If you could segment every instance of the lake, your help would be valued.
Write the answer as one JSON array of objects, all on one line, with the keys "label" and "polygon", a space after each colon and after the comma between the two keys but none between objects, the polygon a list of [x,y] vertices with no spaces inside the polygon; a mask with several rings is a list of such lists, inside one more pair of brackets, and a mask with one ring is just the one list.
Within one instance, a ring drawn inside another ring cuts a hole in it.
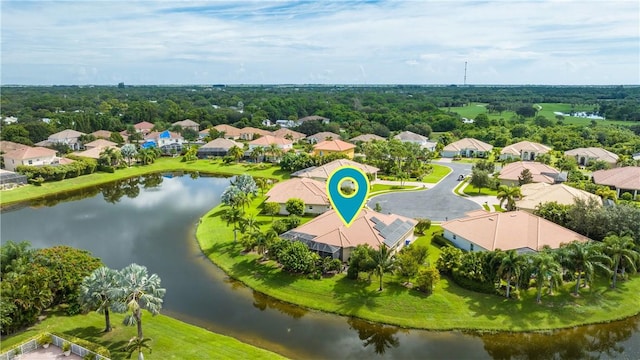
[{"label": "lake", "polygon": [[231,280],[202,254],[194,237],[194,231],[201,216],[220,202],[220,194],[229,183],[229,178],[174,174],[154,174],[56,196],[3,210],[0,220],[0,235],[3,242],[27,240],[37,248],[64,244],[89,250],[111,268],[119,269],[133,262],[147,266],[150,273],[158,273],[167,292],[162,313],[245,342],[277,352],[291,358],[318,359],[496,359],[521,358],[544,359],[620,358],[640,359],[640,316],[609,324],[588,326],[548,333],[510,333],[488,334],[410,330],[308,310],[280,302]]}]

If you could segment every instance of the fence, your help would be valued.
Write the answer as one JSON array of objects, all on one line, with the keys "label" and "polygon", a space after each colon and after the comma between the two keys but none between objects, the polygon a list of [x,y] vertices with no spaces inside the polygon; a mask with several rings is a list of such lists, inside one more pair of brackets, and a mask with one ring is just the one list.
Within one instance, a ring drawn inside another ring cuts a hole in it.
[{"label": "fence", "polygon": [[[63,344],[67,341],[71,346],[71,353],[75,354],[84,358],[89,354],[95,355],[90,359],[97,360],[110,360],[109,358],[96,354],[92,351],[58,336],[51,334],[45,333],[45,335],[50,335],[52,340],[52,345],[62,348]],[[37,336],[36,337],[15,347],[7,352],[0,354],[0,360],[8,360],[19,359],[18,355],[27,353],[38,350]]]}]

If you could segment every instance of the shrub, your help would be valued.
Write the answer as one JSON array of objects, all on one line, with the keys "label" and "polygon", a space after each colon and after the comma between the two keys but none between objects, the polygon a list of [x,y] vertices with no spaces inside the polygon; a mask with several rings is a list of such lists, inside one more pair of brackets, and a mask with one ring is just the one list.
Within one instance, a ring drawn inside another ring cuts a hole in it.
[{"label": "shrub", "polygon": [[285,207],[288,213],[292,215],[295,215],[300,216],[304,215],[305,209],[305,205],[303,200],[296,198],[292,198],[288,200],[287,201]]},{"label": "shrub", "polygon": [[417,219],[418,221],[415,227],[415,232],[418,234],[423,235],[425,231],[429,229],[431,226],[431,220],[429,219],[424,218],[422,219]]},{"label": "shrub", "polygon": [[633,195],[631,193],[627,192],[624,192],[620,197],[622,200],[629,201],[633,200]]},{"label": "shrub", "polygon": [[431,293],[435,285],[440,279],[440,275],[437,269],[431,267],[427,267],[429,268],[424,268],[419,271],[416,281],[417,288],[422,291],[426,293]]},{"label": "shrub", "polygon": [[436,267],[441,273],[446,274],[450,274],[461,265],[463,253],[460,249],[453,247],[444,247],[436,263]]},{"label": "shrub", "polygon": [[432,245],[440,247],[450,247],[453,245],[441,234],[433,234],[431,242]]},{"label": "shrub", "polygon": [[454,270],[452,274],[452,278],[455,283],[460,286],[466,289],[482,293],[491,294],[495,294],[496,292],[493,283],[487,282],[480,282],[476,280],[470,279],[464,276],[460,271]]},{"label": "shrub", "polygon": [[67,334],[55,333],[52,334],[68,340],[63,343],[63,347],[65,343],[66,344],[70,345],[69,341],[73,342],[73,343],[83,347],[97,354],[107,358],[111,357],[110,351],[105,347],[95,343],[79,338]]}]

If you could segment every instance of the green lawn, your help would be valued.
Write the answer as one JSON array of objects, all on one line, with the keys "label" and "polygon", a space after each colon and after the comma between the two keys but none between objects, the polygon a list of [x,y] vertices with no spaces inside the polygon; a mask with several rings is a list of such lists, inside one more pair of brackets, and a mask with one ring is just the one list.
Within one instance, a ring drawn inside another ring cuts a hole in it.
[{"label": "green lawn", "polygon": [[370,194],[371,194],[383,191],[398,190],[403,190],[412,189],[416,187],[414,186],[402,186],[398,185],[380,184],[372,184],[370,190]]},{"label": "green lawn", "polygon": [[[312,280],[305,277],[284,273],[273,261],[259,262],[257,254],[244,254],[239,244],[234,245],[232,231],[220,218],[223,207],[219,206],[204,215],[197,231],[197,238],[204,253],[233,278],[237,279],[254,289],[284,301],[319,310],[405,327],[442,330],[453,329],[471,329],[525,331],[568,327],[623,318],[636,314],[640,310],[636,295],[640,290],[640,277],[636,276],[633,280],[623,283],[619,289],[612,290],[605,286],[599,286],[591,292],[585,290],[579,298],[569,295],[571,284],[567,284],[553,296],[544,296],[542,305],[535,303],[535,288],[525,292],[521,301],[508,300],[494,295],[481,294],[462,289],[446,278],[439,283],[432,295],[426,295],[417,291],[408,289],[401,285],[403,280],[391,275],[384,275],[384,291],[379,293],[377,277],[368,282],[366,278],[357,281],[349,280],[342,274],[320,280]],[[435,263],[439,249],[429,244],[430,260]],[[428,244],[431,237],[427,235],[420,238],[417,243]],[[263,200],[256,199],[254,207]],[[430,231],[437,231],[434,225]]]},{"label": "green lawn", "polygon": [[219,160],[199,160],[191,162],[181,162],[179,157],[174,158],[159,158],[154,164],[143,166],[135,166],[118,170],[114,173],[105,173],[101,172],[55,182],[45,183],[41,186],[27,185],[16,189],[0,191],[0,206],[21,201],[39,198],[44,196],[102,184],[117,180],[154,172],[175,171],[196,171],[207,173],[233,175],[246,173],[253,176],[279,179],[288,178],[289,174],[282,171],[279,166],[275,166],[268,164],[252,164],[244,163],[225,165]]},{"label": "green lawn", "polygon": [[449,174],[452,170],[448,167],[443,165],[435,164],[430,164],[433,168],[432,172],[425,177],[424,177],[422,181],[428,183],[436,183],[438,182]]},{"label": "green lawn", "polygon": [[[215,358],[222,359],[285,359],[279,355],[241,342],[233,338],[217,334],[163,315],[153,316],[145,312],[143,316],[143,326],[144,336],[151,338],[152,353],[144,352],[145,359],[201,359],[206,360]],[[5,351],[43,331],[71,335],[103,346],[109,349],[112,359],[125,359],[125,353],[121,351],[131,337],[136,336],[136,328],[122,325],[123,314],[111,314],[111,320],[114,328],[112,332],[102,333],[105,324],[103,315],[93,312],[86,315],[67,316],[51,315],[45,320],[16,335],[2,339],[0,350]]]},{"label": "green lawn", "polygon": [[464,190],[463,189],[464,194],[471,196],[497,196],[497,190],[495,190],[488,188],[483,188],[478,191],[479,189],[469,183]]}]

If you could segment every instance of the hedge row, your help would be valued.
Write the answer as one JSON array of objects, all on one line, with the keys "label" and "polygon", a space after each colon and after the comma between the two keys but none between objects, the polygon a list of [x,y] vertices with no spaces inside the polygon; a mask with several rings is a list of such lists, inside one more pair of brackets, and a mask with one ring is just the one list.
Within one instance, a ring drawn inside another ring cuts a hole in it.
[{"label": "hedge row", "polygon": [[16,167],[16,172],[25,175],[29,180],[34,179],[43,179],[39,182],[56,181],[71,178],[93,173],[97,167],[97,161],[87,158],[75,157],[75,161],[69,164],[53,166],[55,165],[33,166],[23,165]]}]

